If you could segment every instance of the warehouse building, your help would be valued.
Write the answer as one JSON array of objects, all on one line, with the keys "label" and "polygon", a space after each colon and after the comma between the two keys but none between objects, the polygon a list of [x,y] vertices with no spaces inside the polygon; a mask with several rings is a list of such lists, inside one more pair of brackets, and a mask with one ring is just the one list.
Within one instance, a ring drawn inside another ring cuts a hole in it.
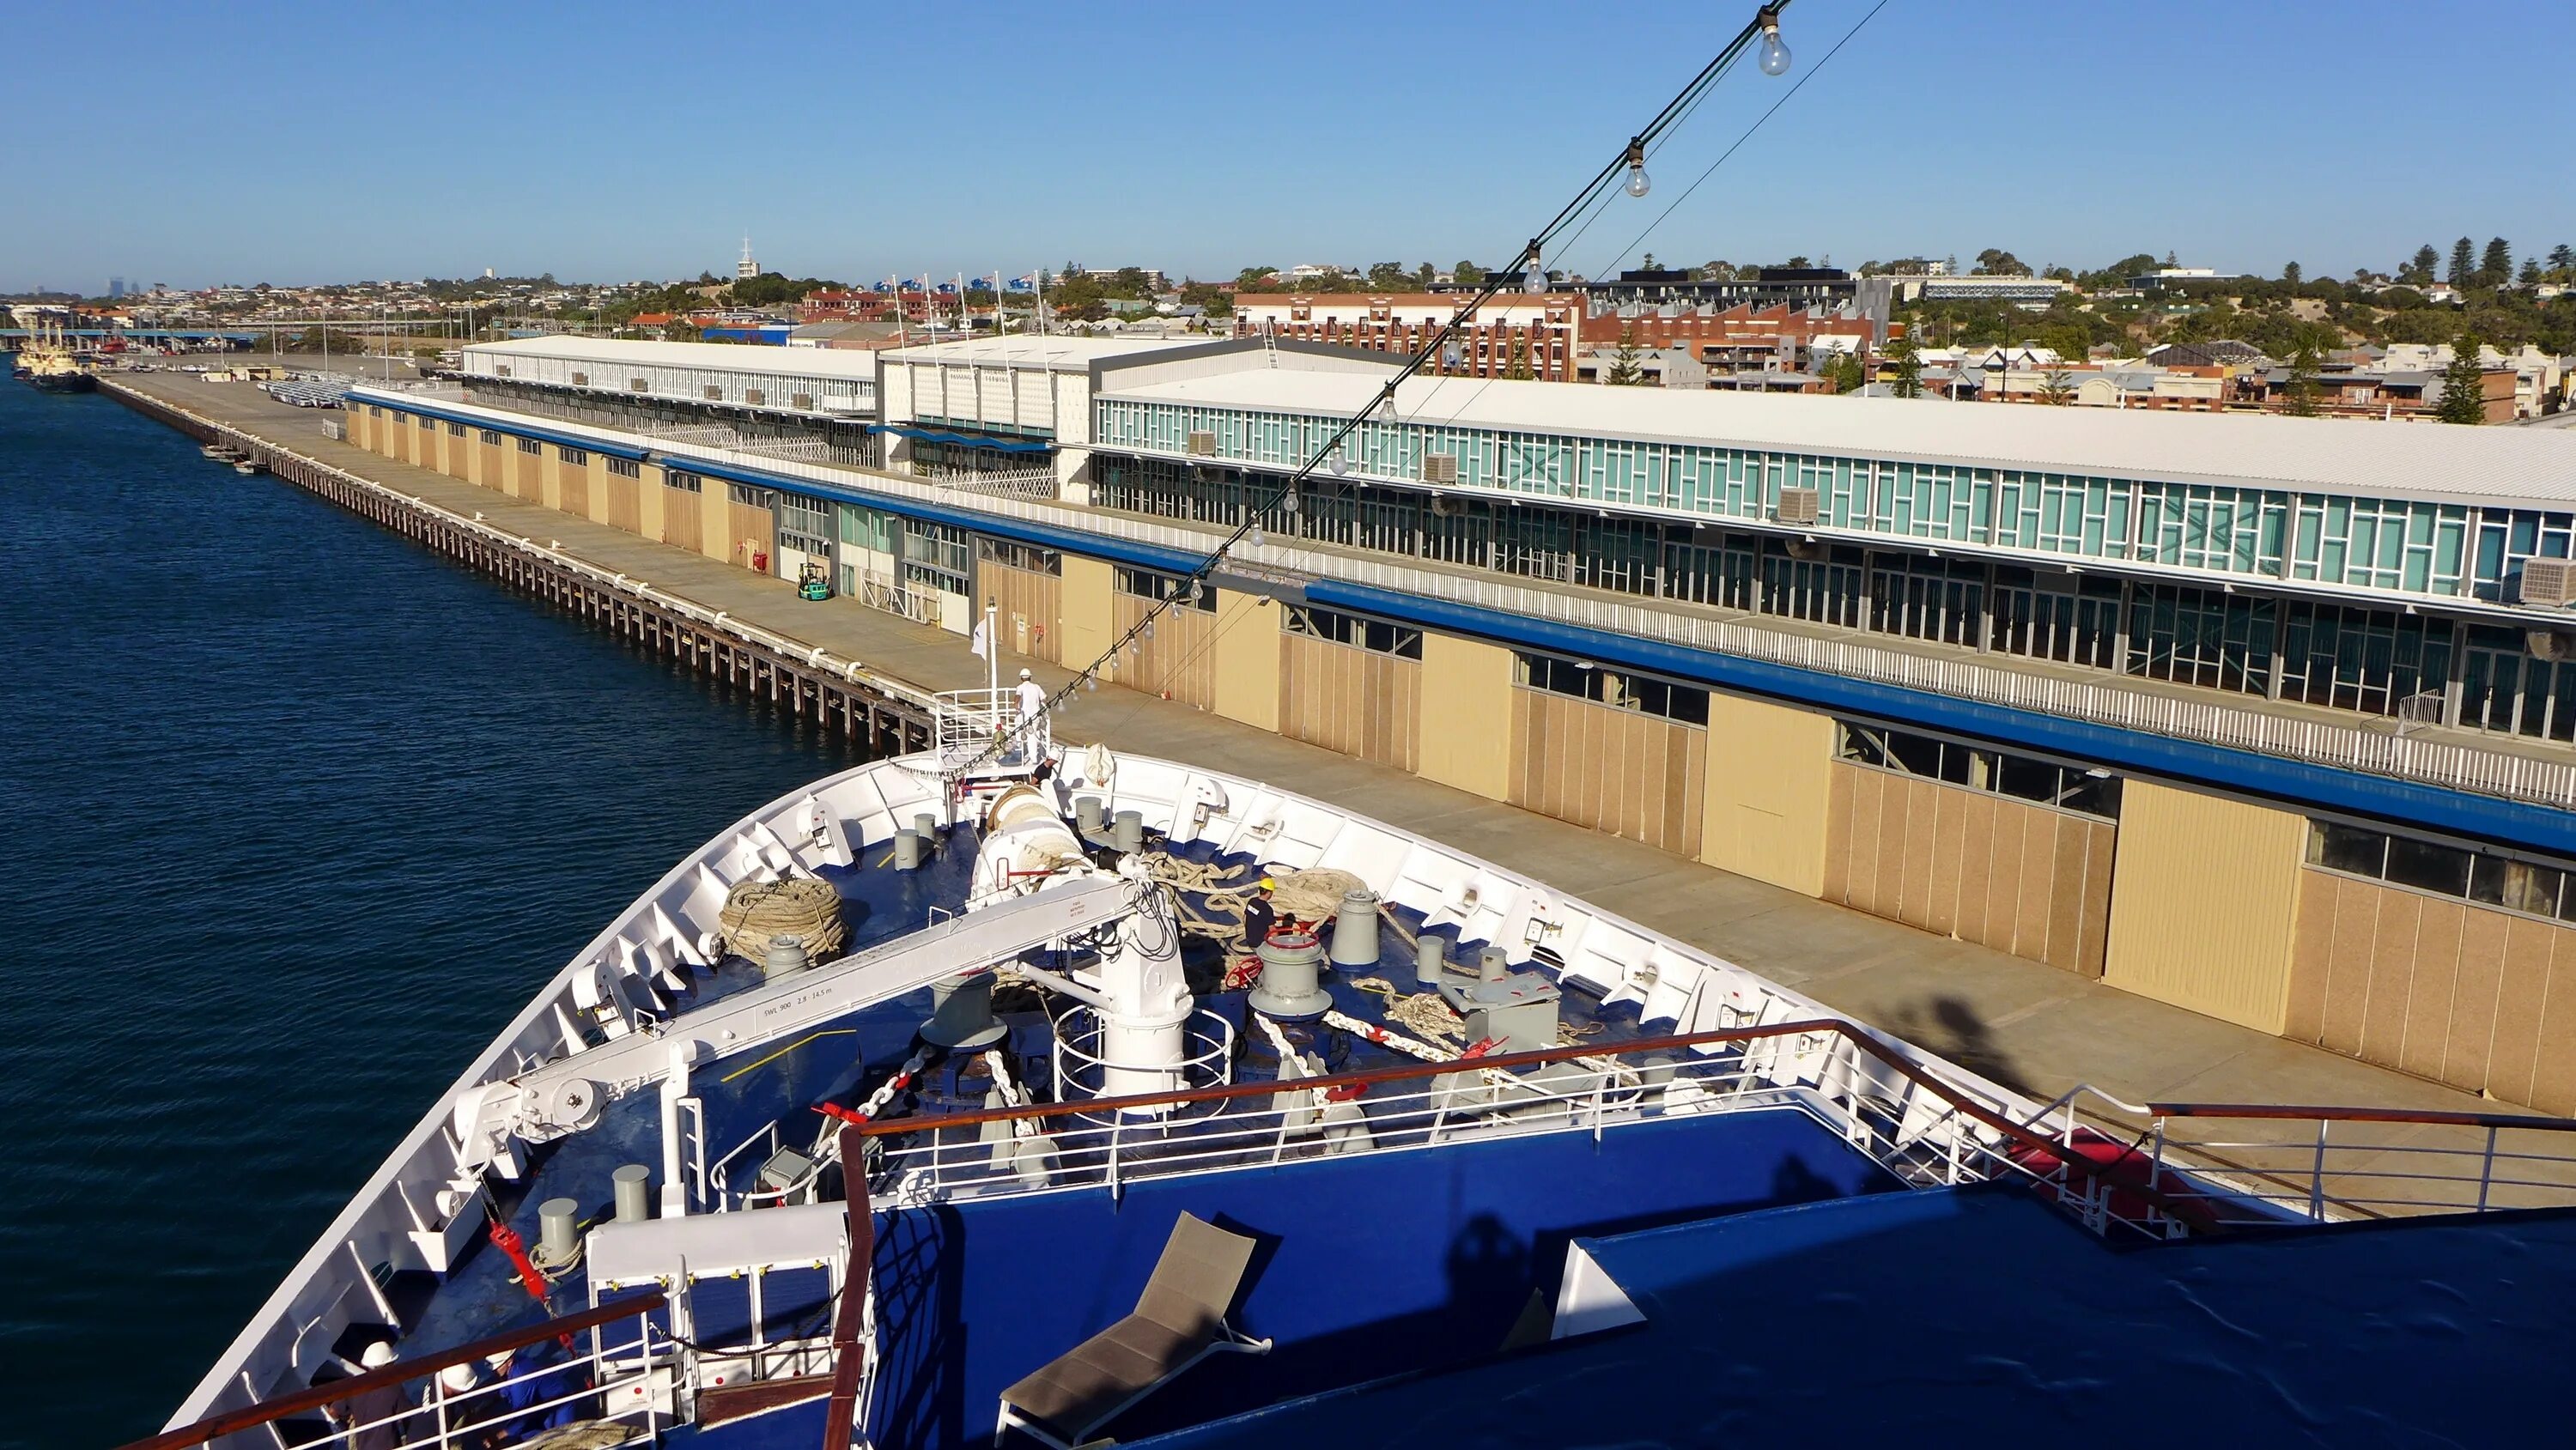
[{"label": "warehouse building", "polygon": [[[2576,659],[2571,657],[2576,440],[2544,432],[1688,393],[1453,378],[1411,381],[1200,595],[1112,661],[1113,682],[2210,1014],[2556,1112],[2576,1108]],[[1026,445],[1056,479],[1052,493],[682,445],[480,405],[368,392],[353,399],[352,436],[383,453],[778,573],[822,559],[858,600],[959,629],[990,599],[1008,650],[1073,665],[1092,661],[1371,394],[1384,355],[1252,340],[1026,354],[888,355],[886,427]]]}]

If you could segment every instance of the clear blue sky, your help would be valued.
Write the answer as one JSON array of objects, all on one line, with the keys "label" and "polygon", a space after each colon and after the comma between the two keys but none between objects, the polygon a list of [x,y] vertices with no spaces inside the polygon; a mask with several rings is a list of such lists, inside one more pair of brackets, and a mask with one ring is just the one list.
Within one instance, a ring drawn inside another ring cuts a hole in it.
[{"label": "clear blue sky", "polygon": [[[0,288],[315,281],[551,271],[564,278],[670,277],[728,268],[746,230],[769,269],[845,278],[1138,263],[1218,277],[1251,263],[1500,260],[1751,12],[1750,3],[1398,3],[865,6],[661,4],[327,5],[241,2],[162,6],[11,4],[4,29],[22,79],[54,57],[81,79],[18,111],[0,174],[14,217],[0,238]],[[2395,265],[2421,242],[2505,235],[2519,255],[2576,237],[2576,148],[2565,113],[2576,35],[2566,3],[2177,0],[2155,5],[1893,0],[1828,67],[1813,69],[1870,0],[1794,0],[1786,27],[1799,67],[1783,82],[1744,68],[1654,163],[1655,195],[1617,206],[1564,261],[1579,272],[1609,271],[1641,228],[1800,74],[1815,78],[1639,248],[1669,262],[1961,255],[2001,245],[2033,264],[2098,265],[2138,250],[2268,275],[2295,258],[2313,275]]]}]

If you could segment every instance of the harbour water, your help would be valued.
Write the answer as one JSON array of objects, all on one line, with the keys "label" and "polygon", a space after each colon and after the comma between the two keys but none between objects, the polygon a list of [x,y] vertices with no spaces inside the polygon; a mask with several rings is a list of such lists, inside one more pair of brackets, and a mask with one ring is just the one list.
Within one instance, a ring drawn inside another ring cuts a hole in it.
[{"label": "harbour water", "polygon": [[101,1445],[151,1432],[454,1072],[601,923],[685,852],[750,807],[851,759],[843,742],[621,645],[272,479],[236,477],[183,438],[100,397],[51,397],[0,385],[0,610],[0,879],[17,905],[6,939],[12,974],[0,1108],[11,1149],[0,1193],[0,1359],[17,1390],[0,1447]]}]

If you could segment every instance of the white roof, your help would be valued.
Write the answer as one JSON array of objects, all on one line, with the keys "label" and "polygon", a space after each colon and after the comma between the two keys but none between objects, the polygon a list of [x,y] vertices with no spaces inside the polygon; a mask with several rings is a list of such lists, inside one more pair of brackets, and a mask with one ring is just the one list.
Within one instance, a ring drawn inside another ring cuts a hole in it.
[{"label": "white roof", "polygon": [[875,353],[857,350],[793,349],[771,345],[607,339],[557,336],[472,344],[465,351],[469,356],[530,357],[605,364],[624,363],[699,370],[824,377],[872,381],[878,376]]},{"label": "white roof", "polygon": [[[2161,482],[2194,482],[2446,501],[2564,506],[2576,500],[2576,433],[2521,428],[1998,404],[1952,407],[1899,399],[1608,387],[1451,377],[1410,379],[1399,387],[1395,409],[1405,422],[1497,430],[1564,433],[1718,447],[2040,470]],[[1244,370],[1102,391],[1103,397],[1230,408],[1347,416],[1367,403],[1381,379],[1364,374],[1283,368]]]},{"label": "white roof", "polygon": [[998,367],[1042,367],[1059,371],[1086,371],[1095,360],[1209,341],[1204,336],[1182,340],[1162,339],[1011,335],[887,350],[883,355],[888,362]]}]

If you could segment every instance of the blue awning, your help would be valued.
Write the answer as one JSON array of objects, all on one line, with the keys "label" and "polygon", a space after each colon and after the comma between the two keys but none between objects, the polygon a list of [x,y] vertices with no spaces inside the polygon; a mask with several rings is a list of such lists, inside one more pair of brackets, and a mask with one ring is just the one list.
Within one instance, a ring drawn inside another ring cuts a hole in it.
[{"label": "blue awning", "polygon": [[902,425],[881,424],[872,426],[872,431],[887,433],[914,440],[1008,452],[1037,453],[1052,452],[1053,445],[1044,441],[1010,440]]}]

